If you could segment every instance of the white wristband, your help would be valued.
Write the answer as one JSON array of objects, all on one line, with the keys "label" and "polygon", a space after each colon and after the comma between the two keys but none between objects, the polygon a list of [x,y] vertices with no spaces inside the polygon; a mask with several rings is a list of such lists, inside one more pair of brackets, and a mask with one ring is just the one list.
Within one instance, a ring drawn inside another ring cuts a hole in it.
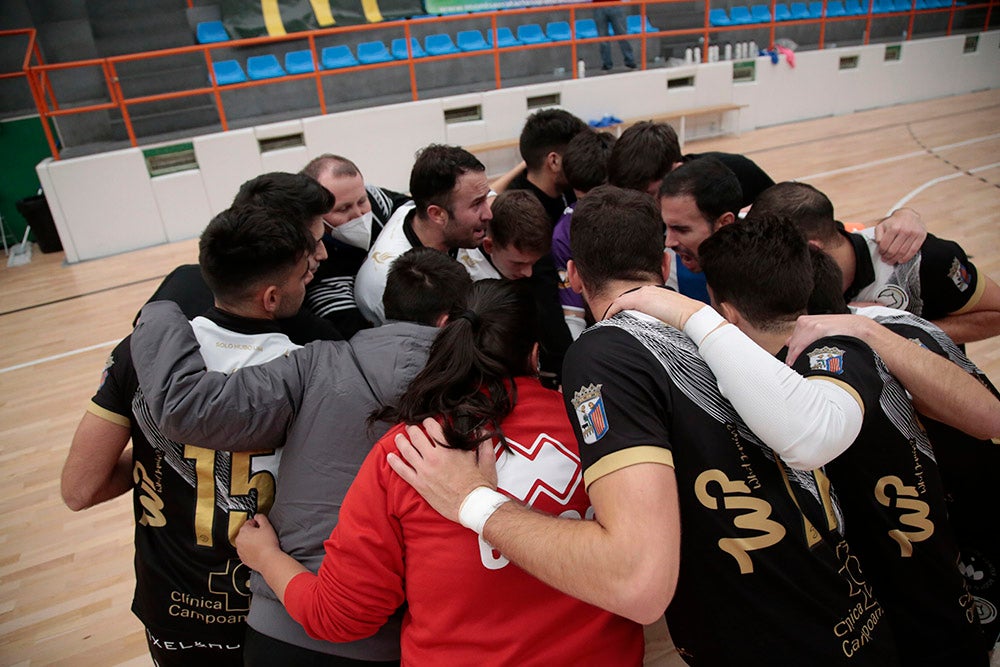
[{"label": "white wristband", "polygon": [[499,507],[511,499],[506,496],[484,485],[476,488],[467,495],[460,506],[459,515],[459,521],[461,525],[481,535],[486,522]]}]

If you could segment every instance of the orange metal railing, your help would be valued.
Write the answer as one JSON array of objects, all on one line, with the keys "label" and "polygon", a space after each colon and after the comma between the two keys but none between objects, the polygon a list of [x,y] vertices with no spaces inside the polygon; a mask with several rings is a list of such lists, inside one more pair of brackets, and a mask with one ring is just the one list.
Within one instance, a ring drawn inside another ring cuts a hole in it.
[{"label": "orange metal railing", "polygon": [[[229,128],[221,92],[298,80],[315,80],[320,113],[327,114],[323,77],[394,67],[408,67],[411,99],[420,99],[415,65],[475,56],[493,55],[495,87],[503,87],[500,54],[570,46],[572,55],[568,69],[576,79],[577,50],[580,45],[610,41],[641,39],[641,67],[647,66],[647,41],[652,38],[698,36],[702,39],[703,61],[707,61],[712,41],[732,32],[768,29],[769,43],[773,45],[777,26],[819,25],[818,48],[824,48],[827,24],[865,20],[864,43],[869,43],[872,22],[886,18],[909,16],[906,40],[912,39],[915,16],[948,13],[947,35],[952,33],[955,13],[985,8],[986,16],[982,30],[988,30],[992,9],[1000,0],[959,5],[953,0],[949,7],[917,10],[914,2],[909,12],[873,13],[874,0],[866,0],[867,14],[855,16],[825,17],[827,0],[823,0],[823,18],[774,21],[777,0],[770,0],[771,22],[714,27],[709,21],[710,3],[705,3],[703,25],[685,29],[646,31],[648,6],[684,2],[688,0],[630,0],[622,4],[638,8],[643,28],[642,33],[582,39],[576,37],[575,21],[578,10],[593,10],[591,3],[536,7],[434,17],[321,29],[275,37],[251,38],[80,61],[45,64],[37,44],[34,29],[0,31],[0,37],[29,35],[22,71],[0,74],[0,78],[26,77],[54,158],[59,159],[58,147],[49,125],[49,119],[95,111],[118,109],[131,145],[137,146],[138,142],[130,114],[130,107],[139,104],[209,94],[214,98],[223,131]],[[314,72],[219,86],[211,63],[213,50],[306,40],[313,57]],[[209,86],[131,97],[124,96],[118,72],[120,65],[130,62],[190,54],[202,53],[209,75]],[[398,28],[406,39],[408,59],[325,70],[320,68],[316,38]],[[487,50],[413,58],[411,48],[413,29],[428,25],[442,25],[471,19],[488,20],[493,37],[492,46]],[[531,22],[531,14],[566,11],[573,35],[571,40],[504,47],[497,47],[497,17],[525,16],[525,23]],[[99,67],[107,90],[108,102],[65,107],[56,97],[51,84],[51,73]]]}]

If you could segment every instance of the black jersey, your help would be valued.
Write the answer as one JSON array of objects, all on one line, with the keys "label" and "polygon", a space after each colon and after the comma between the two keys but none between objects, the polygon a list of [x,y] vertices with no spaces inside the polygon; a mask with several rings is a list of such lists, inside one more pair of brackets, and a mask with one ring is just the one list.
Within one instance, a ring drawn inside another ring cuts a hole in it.
[{"label": "black jersey", "polygon": [[851,244],[856,260],[855,278],[844,294],[847,301],[876,302],[889,307],[907,311],[929,320],[939,319],[947,315],[965,312],[976,305],[984,292],[986,283],[979,280],[977,270],[957,243],[928,235],[917,255],[907,262],[895,265],[888,264],[881,259],[874,237],[874,227],[846,235]]},{"label": "black jersey", "polygon": [[985,665],[987,660],[973,602],[957,566],[958,548],[948,520],[944,489],[930,441],[917,421],[906,393],[868,346],[855,338],[836,336],[818,339],[796,359],[793,368],[806,377],[837,383],[855,396],[865,410],[860,435],[848,449],[824,467],[826,474],[838,494],[845,520],[844,535],[859,558],[886,611],[904,665]]},{"label": "black jersey", "polygon": [[716,380],[690,340],[680,332],[657,321],[628,312],[602,322],[583,333],[568,352],[564,372],[564,394],[578,440],[587,485],[603,475],[642,461],[671,465],[676,473],[681,517],[681,553],[678,585],[666,616],[676,646],[689,665],[896,665],[883,610],[846,542],[825,541],[813,524],[817,521],[838,523],[835,501],[808,474],[786,469],[740,419],[731,404],[720,395]]},{"label": "black jersey", "polygon": [[[965,577],[968,588],[975,598],[980,624],[988,646],[992,647],[1000,641],[1000,532],[1000,496],[994,491],[996,471],[1000,469],[1000,445],[989,440],[981,440],[933,419],[921,416],[936,457],[944,486],[949,518],[960,552],[959,569]],[[869,317],[916,344],[950,360],[982,383],[996,395],[997,390],[983,372],[935,325],[909,313],[878,308],[861,308],[858,313]]]},{"label": "black jersey", "polygon": [[[100,417],[131,428],[133,459],[133,501],[135,521],[135,564],[136,587],[131,610],[154,633],[194,635],[203,641],[233,645],[242,643],[250,597],[248,582],[250,571],[238,559],[233,541],[242,523],[259,511],[266,512],[273,501],[278,460],[275,451],[218,452],[170,440],[161,434],[145,403],[130,356],[130,336],[113,350],[89,410]],[[244,338],[253,346],[267,349],[279,339],[264,334]],[[220,349],[234,349],[235,344],[227,340]]]}]

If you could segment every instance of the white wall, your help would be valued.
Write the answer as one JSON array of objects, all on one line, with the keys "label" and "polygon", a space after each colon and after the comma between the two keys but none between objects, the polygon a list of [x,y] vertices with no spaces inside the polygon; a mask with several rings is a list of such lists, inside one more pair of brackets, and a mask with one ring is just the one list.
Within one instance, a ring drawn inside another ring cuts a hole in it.
[{"label": "white wall", "polygon": [[[746,104],[739,121],[742,130],[985,89],[1000,87],[1000,31],[981,33],[976,53],[963,54],[964,35],[903,42],[901,61],[884,61],[885,44],[797,53],[795,68],[758,57],[755,82],[733,84],[731,62],[720,62],[570,80],[352,111],[197,137],[193,140],[198,169],[150,178],[140,148],[39,164],[37,170],[70,263],[197,235],[213,215],[228,206],[241,183],[266,171],[298,171],[309,159],[326,152],[340,153],[356,161],[370,182],[406,192],[414,153],[429,142],[469,145],[516,138],[528,113],[528,98],[558,93],[561,106],[588,121],[610,114],[626,119],[726,103]],[[480,105],[483,119],[449,124],[444,119],[445,110]],[[258,140],[301,134],[304,145],[262,152]],[[515,150],[486,155],[489,173],[499,173],[518,160]],[[667,80],[693,76],[695,85],[668,89]],[[839,71],[840,57],[857,55],[857,69]],[[688,134],[701,135],[705,127],[689,122]]]}]

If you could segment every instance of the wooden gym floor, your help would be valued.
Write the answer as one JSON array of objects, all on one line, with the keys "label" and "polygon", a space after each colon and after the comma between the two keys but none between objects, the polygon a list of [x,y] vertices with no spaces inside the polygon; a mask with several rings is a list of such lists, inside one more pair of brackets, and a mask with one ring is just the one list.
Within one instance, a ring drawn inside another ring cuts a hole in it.
[{"label": "wooden gym floor", "polygon": [[[133,316],[168,271],[178,264],[197,262],[196,241],[192,240],[68,266],[61,253],[43,255],[36,251],[30,264],[11,268],[0,262],[0,552],[0,665],[150,665],[140,624],[129,612],[133,585],[131,503],[124,497],[76,514],[63,507],[59,492],[60,470],[75,427],[97,385],[103,363],[114,343],[129,333]],[[799,179],[815,185],[831,197],[840,220],[872,224],[901,202],[918,209],[931,233],[960,242],[980,270],[1000,283],[1000,89],[758,130],[744,135],[687,144],[686,152],[717,150],[745,153],[778,180]],[[996,381],[1000,379],[1000,338],[967,346],[971,357]]]}]

